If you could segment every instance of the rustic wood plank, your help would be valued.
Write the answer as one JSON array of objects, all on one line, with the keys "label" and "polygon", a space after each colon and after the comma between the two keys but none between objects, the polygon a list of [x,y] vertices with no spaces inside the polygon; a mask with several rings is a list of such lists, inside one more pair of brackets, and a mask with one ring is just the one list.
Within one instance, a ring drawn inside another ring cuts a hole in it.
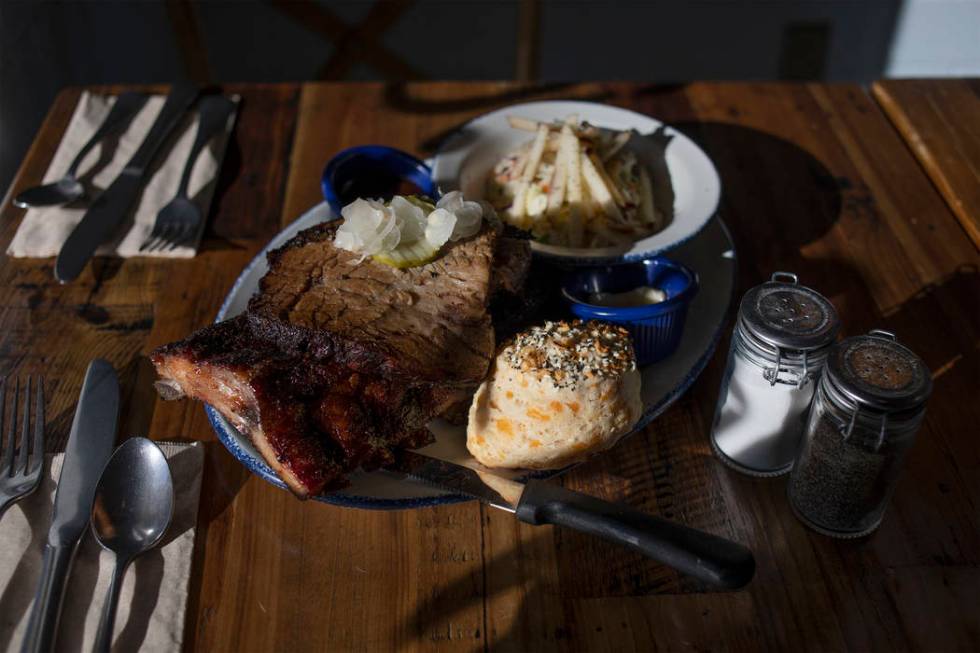
[{"label": "rustic wood plank", "polygon": [[[980,609],[975,599],[980,563],[980,445],[975,437],[980,411],[974,396],[980,384],[980,256],[935,186],[869,93],[854,85],[698,84],[658,87],[624,84],[533,87],[496,83],[326,84],[227,87],[245,98],[202,250],[192,261],[97,259],[74,285],[54,284],[50,261],[0,260],[0,374],[43,370],[48,376],[51,446],[66,436],[85,364],[94,354],[108,357],[122,373],[126,431],[161,438],[203,440],[207,456],[187,625],[187,650],[574,650],[645,651],[658,648],[812,650],[972,650],[980,647]],[[614,546],[568,532],[519,524],[510,516],[472,503],[402,512],[357,511],[298,500],[249,474],[216,441],[201,407],[190,402],[161,403],[147,387],[153,376],[141,354],[209,322],[238,272],[273,234],[320,200],[319,175],[325,162],[343,147],[374,141],[426,156],[449,130],[470,117],[509,103],[543,97],[579,97],[628,107],[672,123],[700,143],[716,163],[725,188],[721,210],[738,244],[740,292],[768,277],[774,269],[790,269],[835,301],[850,335],[879,325],[895,331],[933,369],[936,389],[924,424],[881,530],[862,541],[836,541],[814,534],[795,521],[785,500],[785,479],[753,480],[728,470],[711,455],[707,441],[727,337],[706,371],[685,396],[651,426],[562,478],[566,486],[615,499],[745,542],[755,551],[759,568],[754,583],[739,592],[714,592]],[[0,211],[0,245],[9,242],[21,214],[9,204],[10,194],[40,180],[79,95],[75,88],[58,96]]]},{"label": "rustic wood plank", "polygon": [[872,85],[874,95],[961,223],[976,247],[980,249],[980,79],[944,79],[940,80],[880,80]]}]

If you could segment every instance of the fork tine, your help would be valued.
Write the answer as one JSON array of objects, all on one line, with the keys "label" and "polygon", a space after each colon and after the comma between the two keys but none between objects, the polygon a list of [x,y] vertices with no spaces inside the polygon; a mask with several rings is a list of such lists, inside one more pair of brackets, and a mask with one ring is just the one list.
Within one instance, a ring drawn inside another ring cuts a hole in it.
[{"label": "fork tine", "polygon": [[[2,455],[0,458],[0,475],[11,475],[11,467],[16,441],[16,406],[19,387],[19,383],[15,381],[13,393],[13,400],[11,401],[9,421],[9,427],[5,432],[5,443]],[[6,392],[4,392],[3,400],[6,401]],[[6,391],[6,382],[4,388]]]},{"label": "fork tine", "polygon": [[187,225],[183,225],[178,229],[176,230],[171,241],[166,251],[172,251],[178,247],[186,238],[188,230]]},{"label": "fork tine", "polygon": [[157,250],[162,242],[164,242],[165,235],[168,228],[167,226],[161,226],[159,230],[157,230],[152,240],[151,244],[149,244],[146,250],[148,252],[152,252]]},{"label": "fork tine", "polygon": [[44,403],[43,380],[42,376],[36,377],[35,408],[35,414],[34,431],[30,472],[32,474],[37,472],[41,467],[43,463],[45,451],[44,444],[45,420],[44,415]]},{"label": "fork tine", "polygon": [[16,474],[21,474],[26,472],[27,468],[30,440],[30,407],[31,385],[31,377],[27,376],[25,384],[25,388],[23,400],[21,422],[21,434],[17,458],[14,470]]},{"label": "fork tine", "polygon": [[140,252],[147,251],[150,246],[155,240],[157,236],[158,231],[156,225],[151,232],[139,247]]},{"label": "fork tine", "polygon": [[160,251],[167,243],[169,238],[169,234],[172,228],[169,225],[162,229],[156,241],[149,249],[149,251]]},{"label": "fork tine", "polygon": [[147,251],[151,245],[159,236],[162,226],[162,225],[158,219],[154,224],[154,225],[150,233],[141,245],[138,251]]},{"label": "fork tine", "polygon": [[159,251],[163,251],[168,248],[173,241],[180,228],[179,224],[171,224],[162,237],[162,241],[157,249]]}]

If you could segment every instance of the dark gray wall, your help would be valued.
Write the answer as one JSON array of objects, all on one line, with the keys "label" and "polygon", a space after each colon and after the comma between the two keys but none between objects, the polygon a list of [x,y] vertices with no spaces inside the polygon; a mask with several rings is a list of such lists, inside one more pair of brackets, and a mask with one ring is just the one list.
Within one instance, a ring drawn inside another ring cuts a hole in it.
[{"label": "dark gray wall", "polygon": [[[542,2],[540,12],[539,77],[546,81],[629,79],[648,81],[796,78],[870,80],[882,72],[900,0],[834,1],[756,0],[645,2]],[[163,0],[57,3],[14,0],[0,0],[0,189],[7,186],[57,91],[68,84],[171,81],[184,72],[184,62]],[[517,1],[419,0],[382,35],[382,43],[393,53],[432,79],[509,79],[515,74],[518,9]],[[268,2],[207,1],[194,4],[211,79],[222,81],[281,81],[315,79],[336,46]],[[369,0],[322,3],[351,25],[360,22],[374,3]],[[381,79],[379,72],[362,63],[347,72],[349,79]]]}]

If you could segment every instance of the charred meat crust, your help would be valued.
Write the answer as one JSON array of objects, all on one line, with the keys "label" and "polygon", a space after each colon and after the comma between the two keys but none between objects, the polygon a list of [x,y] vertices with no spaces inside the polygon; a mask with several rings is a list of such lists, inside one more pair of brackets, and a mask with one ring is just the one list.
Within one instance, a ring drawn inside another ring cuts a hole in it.
[{"label": "charred meat crust", "polygon": [[188,395],[214,405],[236,428],[246,433],[291,489],[302,497],[346,486],[346,474],[357,468],[373,469],[390,461],[393,447],[403,446],[416,447],[430,442],[431,436],[425,424],[445,403],[444,390],[424,383],[407,384],[402,380],[359,371],[332,356],[328,347],[300,347],[292,342],[268,339],[278,331],[268,329],[265,321],[246,314],[202,329],[184,341],[167,345],[150,355],[160,375],[177,381]]}]

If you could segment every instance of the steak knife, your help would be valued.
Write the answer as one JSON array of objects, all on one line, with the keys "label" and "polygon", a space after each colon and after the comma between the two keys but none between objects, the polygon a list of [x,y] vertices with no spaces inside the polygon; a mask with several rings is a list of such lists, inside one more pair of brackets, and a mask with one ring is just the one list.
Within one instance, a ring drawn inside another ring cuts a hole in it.
[{"label": "steak knife", "polygon": [[626,546],[679,571],[714,586],[734,590],[748,583],[754,574],[755,562],[751,551],[742,545],[711,534],[542,481],[533,479],[523,483],[411,451],[401,451],[395,464],[386,467],[386,473],[417,479],[445,490],[466,495],[513,514],[522,521],[534,525],[550,524],[574,529]]},{"label": "steak knife", "polygon": [[194,84],[182,82],[173,86],[161,110],[137,151],[109,187],[96,198],[64,243],[57,258],[54,269],[56,278],[63,283],[76,279],[97,248],[109,239],[126,216],[138,197],[150,165],[163,144],[178,125],[185,112],[197,97],[199,90]]},{"label": "steak knife", "polygon": [[116,436],[119,402],[119,389],[115,369],[107,362],[98,358],[91,362],[86,373],[67,444],[53,507],[52,520],[44,550],[41,574],[22,649],[22,653],[37,653],[51,651],[54,646],[64,589],[78,543],[88,526],[98,480],[112,451]]}]

